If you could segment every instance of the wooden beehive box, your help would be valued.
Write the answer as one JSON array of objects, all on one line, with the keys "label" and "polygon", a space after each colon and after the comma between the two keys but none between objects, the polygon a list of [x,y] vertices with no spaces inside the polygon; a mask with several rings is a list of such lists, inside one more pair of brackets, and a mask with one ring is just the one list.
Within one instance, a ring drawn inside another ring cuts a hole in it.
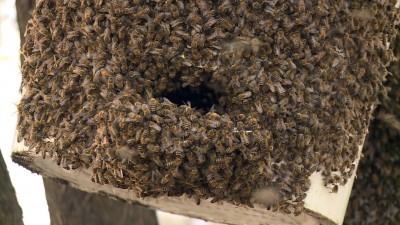
[{"label": "wooden beehive box", "polygon": [[179,214],[232,224],[342,224],[361,149],[378,95],[386,93],[382,84],[387,73],[385,65],[394,58],[388,44],[396,33],[394,27],[398,12],[390,1],[317,1],[309,0],[287,1],[124,1],[61,1],[39,0],[33,18],[28,24],[25,44],[22,50],[25,60],[22,69],[23,96],[18,107],[19,117],[13,155],[14,161],[37,173],[69,184],[85,191],[102,193],[120,199]]}]

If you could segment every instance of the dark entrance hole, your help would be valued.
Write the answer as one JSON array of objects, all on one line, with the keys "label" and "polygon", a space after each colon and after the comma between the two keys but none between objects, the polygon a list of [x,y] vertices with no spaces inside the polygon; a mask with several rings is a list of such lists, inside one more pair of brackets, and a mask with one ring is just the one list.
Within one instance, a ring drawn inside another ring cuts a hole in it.
[{"label": "dark entrance hole", "polygon": [[193,87],[189,86],[184,87],[183,88],[181,84],[177,84],[178,88],[171,92],[162,93],[162,96],[168,98],[172,102],[178,105],[189,104],[190,102],[191,107],[198,109],[196,110],[201,110],[203,114],[209,112],[212,107],[220,114],[222,110],[219,104],[219,99],[222,95],[215,90],[206,86],[205,84],[202,84],[197,87]]}]

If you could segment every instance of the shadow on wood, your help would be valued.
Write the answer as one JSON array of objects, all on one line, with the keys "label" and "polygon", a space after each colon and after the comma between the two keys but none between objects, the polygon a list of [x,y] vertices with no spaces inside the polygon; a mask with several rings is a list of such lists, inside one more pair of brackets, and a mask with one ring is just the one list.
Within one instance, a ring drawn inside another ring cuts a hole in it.
[{"label": "shadow on wood", "polygon": [[48,202],[52,225],[75,225],[79,224],[90,225],[112,225],[156,225],[157,221],[155,211],[146,208],[142,206],[135,206],[100,195],[87,193],[58,182],[48,178],[43,179],[46,191],[46,197]]}]

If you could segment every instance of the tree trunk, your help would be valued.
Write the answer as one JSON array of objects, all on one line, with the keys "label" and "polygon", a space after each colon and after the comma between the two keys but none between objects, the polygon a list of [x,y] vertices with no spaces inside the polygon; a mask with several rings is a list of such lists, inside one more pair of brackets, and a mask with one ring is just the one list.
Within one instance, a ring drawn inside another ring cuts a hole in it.
[{"label": "tree trunk", "polygon": [[[155,211],[141,206],[137,206],[115,200],[95,194],[87,193],[73,188],[67,185],[59,184],[54,181],[47,178],[43,178],[50,215],[52,225],[87,225],[126,224],[139,225],[143,224],[150,225],[157,225],[157,220]],[[28,20],[32,17],[32,13],[35,5],[35,0],[16,0],[17,18],[20,31],[21,47],[25,40],[24,36],[25,30]],[[8,224],[23,224],[18,222],[13,223]],[[21,63],[24,61],[21,55]],[[3,195],[1,191],[0,196],[4,196]],[[7,206],[10,204],[1,204]]]},{"label": "tree trunk", "polygon": [[22,215],[22,211],[17,201],[14,188],[13,187],[7,170],[6,165],[1,153],[0,154],[0,220],[2,225],[23,225]]},{"label": "tree trunk", "polygon": [[[32,16],[33,11],[35,4],[35,0],[16,0],[17,17],[18,27],[19,25],[21,45],[25,42],[25,38],[24,35],[26,26],[28,21]],[[20,59],[21,57],[21,63],[23,62],[23,58],[21,54]]]},{"label": "tree trunk", "polygon": [[52,225],[112,225],[156,225],[157,223],[155,212],[142,206],[136,206],[96,194],[90,194],[52,180],[43,178],[46,191],[46,196],[48,203]]}]

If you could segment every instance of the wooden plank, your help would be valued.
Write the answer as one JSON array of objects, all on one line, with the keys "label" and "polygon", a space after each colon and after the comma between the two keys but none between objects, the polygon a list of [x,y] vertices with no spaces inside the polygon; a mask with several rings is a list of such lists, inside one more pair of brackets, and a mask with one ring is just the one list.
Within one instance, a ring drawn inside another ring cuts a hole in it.
[{"label": "wooden plank", "polygon": [[186,196],[176,197],[144,198],[145,199],[138,198],[129,190],[116,188],[110,185],[101,185],[90,181],[91,169],[80,168],[75,170],[66,170],[56,164],[55,160],[49,157],[43,159],[41,155],[38,155],[28,149],[22,142],[18,144],[15,137],[13,148],[13,161],[38,174],[72,186],[81,190],[94,193],[99,193],[112,198],[133,203],[168,212],[215,222],[231,224],[247,224],[251,225],[256,224],[280,224],[285,225],[304,224],[308,225],[327,224],[342,224],[349,197],[354,179],[353,175],[347,184],[339,189],[338,193],[331,193],[331,188],[324,188],[321,175],[317,173],[312,174],[311,179],[311,187],[305,200],[306,212],[298,216],[291,214],[285,214],[268,210],[263,205],[255,204],[255,208],[250,208],[246,206],[237,206],[227,202],[212,203],[208,200],[202,201],[200,205],[196,205],[195,201]]}]

